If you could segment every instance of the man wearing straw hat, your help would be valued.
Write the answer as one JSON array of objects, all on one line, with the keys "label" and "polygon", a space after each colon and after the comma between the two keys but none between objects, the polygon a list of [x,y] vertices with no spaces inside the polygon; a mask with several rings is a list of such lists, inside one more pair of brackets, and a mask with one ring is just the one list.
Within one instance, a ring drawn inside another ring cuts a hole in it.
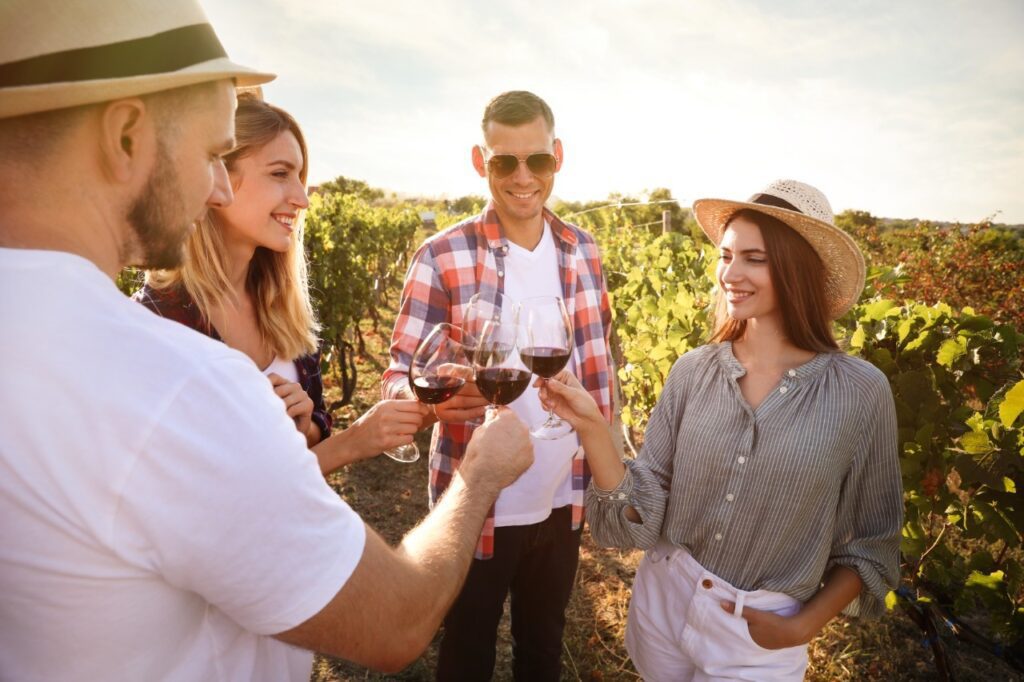
[{"label": "man wearing straw hat", "polygon": [[200,7],[191,1],[6,0],[0,8],[0,377],[0,675],[3,679],[171,680],[309,680],[313,649],[394,671],[425,648],[461,584],[488,510],[500,491],[533,461],[526,429],[508,412],[489,421],[470,445],[471,455],[442,503],[395,549],[388,548],[325,484],[316,463],[264,377],[245,356],[135,305],[112,282],[123,266],[174,267],[179,261],[189,224],[210,206],[226,205],[233,197],[220,156],[233,146],[234,85],[255,85],[273,78],[229,62]]}]

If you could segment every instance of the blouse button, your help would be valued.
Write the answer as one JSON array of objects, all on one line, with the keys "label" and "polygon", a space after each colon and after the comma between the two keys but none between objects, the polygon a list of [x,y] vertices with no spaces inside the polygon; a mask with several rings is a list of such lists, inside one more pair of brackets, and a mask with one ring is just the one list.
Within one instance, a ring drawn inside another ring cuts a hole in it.
[{"label": "blouse button", "polygon": [[714,535],[714,539],[717,541],[721,541],[723,537],[721,533],[717,533]]},{"label": "blouse button", "polygon": [[731,502],[735,499],[733,494],[731,493],[730,493],[726,495],[725,498],[728,502]]},{"label": "blouse button", "polygon": [[795,377],[797,374],[795,370],[791,369],[788,372],[788,376],[791,377]]},{"label": "blouse button", "polygon": [[784,394],[786,393],[788,389],[786,386],[783,386],[779,388],[780,393]]},{"label": "blouse button", "polygon": [[618,495],[618,499],[622,500],[626,498],[626,495],[623,493],[619,493]]},{"label": "blouse button", "polygon": [[746,459],[744,456],[740,456],[737,458],[737,462],[741,464],[745,463]]}]

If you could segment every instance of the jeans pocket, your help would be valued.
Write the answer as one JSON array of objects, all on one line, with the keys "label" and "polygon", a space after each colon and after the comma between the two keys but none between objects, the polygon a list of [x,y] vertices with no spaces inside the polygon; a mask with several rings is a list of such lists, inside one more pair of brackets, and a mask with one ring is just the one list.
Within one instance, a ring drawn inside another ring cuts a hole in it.
[{"label": "jeans pocket", "polygon": [[739,679],[776,679],[775,675],[788,679],[790,672],[802,671],[806,664],[806,647],[802,646],[779,649],[766,649],[753,640],[746,620],[724,611],[720,605],[721,599],[714,595],[700,595],[695,598],[691,607],[692,621],[695,632],[690,634],[689,643],[693,657],[703,671],[711,676],[732,677]]}]

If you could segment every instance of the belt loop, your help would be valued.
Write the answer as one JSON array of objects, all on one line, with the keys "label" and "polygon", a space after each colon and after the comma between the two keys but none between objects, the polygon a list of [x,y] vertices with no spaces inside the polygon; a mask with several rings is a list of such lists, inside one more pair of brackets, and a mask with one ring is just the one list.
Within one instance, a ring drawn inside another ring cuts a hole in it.
[{"label": "belt loop", "polygon": [[735,598],[735,603],[734,616],[737,618],[742,618],[743,611],[745,600],[746,593],[742,591],[737,591]]}]

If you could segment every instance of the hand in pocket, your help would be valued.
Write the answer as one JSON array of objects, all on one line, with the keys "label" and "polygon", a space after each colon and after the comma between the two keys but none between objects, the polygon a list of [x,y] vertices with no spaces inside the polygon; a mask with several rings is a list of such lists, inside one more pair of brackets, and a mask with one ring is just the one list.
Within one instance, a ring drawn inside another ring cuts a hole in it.
[{"label": "hand in pocket", "polygon": [[[771,650],[781,649],[806,644],[812,639],[815,633],[808,632],[801,618],[801,611],[789,617],[768,611],[745,607],[741,615],[746,620],[751,639],[760,647]],[[736,611],[734,602],[722,601],[721,608],[731,615]]]}]

